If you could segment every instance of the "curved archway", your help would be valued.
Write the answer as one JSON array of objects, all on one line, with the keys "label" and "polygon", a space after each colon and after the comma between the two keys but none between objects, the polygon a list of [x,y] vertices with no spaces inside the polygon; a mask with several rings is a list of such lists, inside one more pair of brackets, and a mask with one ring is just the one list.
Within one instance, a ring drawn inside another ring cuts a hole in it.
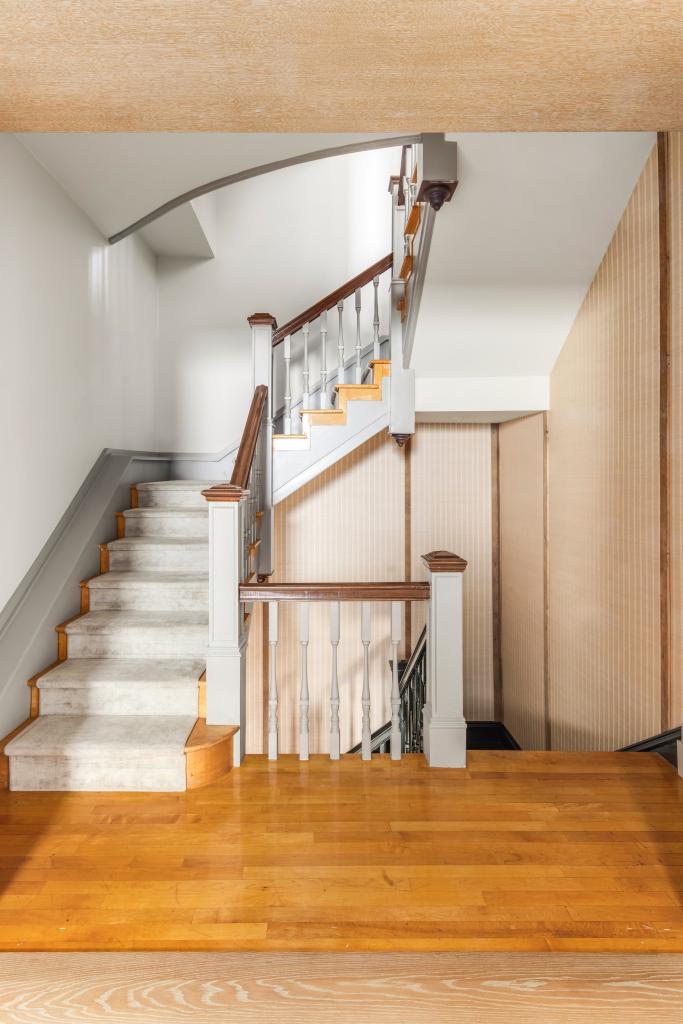
[{"label": "curved archway", "polygon": [[348,154],[387,148],[397,147],[419,141],[420,134],[411,134],[371,140],[317,150],[245,169],[210,181],[178,195],[109,237],[109,244],[113,245],[187,202],[209,193],[242,181],[294,165]]}]

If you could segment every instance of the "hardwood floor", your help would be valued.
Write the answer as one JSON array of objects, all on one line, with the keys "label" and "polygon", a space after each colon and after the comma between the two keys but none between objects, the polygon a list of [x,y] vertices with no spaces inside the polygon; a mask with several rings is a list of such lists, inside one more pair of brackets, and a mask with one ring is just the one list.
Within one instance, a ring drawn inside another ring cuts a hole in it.
[{"label": "hardwood floor", "polygon": [[248,1021],[252,1024],[394,1024],[398,1021],[413,1024],[620,1024],[650,1020],[659,1024],[679,1023],[683,983],[681,955],[461,953],[457,954],[352,954],[108,953],[92,954],[0,953],[0,1020],[5,1024],[56,1024],[105,1021],[109,1024],[190,1022],[196,1024]]},{"label": "hardwood floor", "polygon": [[429,770],[419,754],[393,765],[385,756],[366,764],[351,756],[335,764],[320,756],[306,764],[290,757],[275,763],[253,757],[218,784],[178,794],[94,794],[0,793],[0,950],[450,951],[683,951],[683,782],[663,759],[651,754],[560,754],[472,751],[468,770]]}]

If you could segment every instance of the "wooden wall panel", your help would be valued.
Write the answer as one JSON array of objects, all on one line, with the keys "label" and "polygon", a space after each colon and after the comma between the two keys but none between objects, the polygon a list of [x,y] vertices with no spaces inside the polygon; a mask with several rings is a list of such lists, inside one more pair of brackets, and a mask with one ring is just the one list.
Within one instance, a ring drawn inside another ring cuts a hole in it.
[{"label": "wooden wall panel", "polygon": [[683,122],[683,68],[680,60],[681,12],[679,0],[573,0],[498,0],[449,0],[355,0],[343,3],[297,0],[238,2],[234,0],[78,0],[77,4],[44,0],[7,0],[2,5],[3,59],[0,63],[0,127],[4,131],[258,131],[262,132],[363,131],[477,131],[640,130],[676,126]]},{"label": "wooden wall panel", "polygon": [[660,731],[659,506],[659,275],[657,159],[654,151],[642,174],[551,375],[550,450],[550,712],[554,749],[612,749]]},{"label": "wooden wall panel", "polygon": [[523,749],[546,749],[545,584],[544,545],[545,513],[545,425],[543,413],[499,425],[500,565],[501,587],[501,655],[504,723]]},{"label": "wooden wall panel", "polygon": [[671,635],[670,645],[671,691],[671,726],[679,725],[683,720],[683,131],[669,134],[669,170],[668,193],[670,217],[669,230],[670,254],[670,292],[671,310],[670,333],[671,356],[670,383],[671,404],[669,425],[670,429],[670,536],[671,604],[670,613]]},{"label": "wooden wall panel", "polygon": [[[465,716],[473,720],[492,720],[494,711],[492,621],[491,427],[487,424],[420,424],[411,444],[412,506],[412,559],[414,580],[424,578],[421,555],[437,548],[450,549],[468,560],[464,581],[464,660]],[[413,617],[413,639],[417,637],[424,623],[424,610],[415,606]]]}]

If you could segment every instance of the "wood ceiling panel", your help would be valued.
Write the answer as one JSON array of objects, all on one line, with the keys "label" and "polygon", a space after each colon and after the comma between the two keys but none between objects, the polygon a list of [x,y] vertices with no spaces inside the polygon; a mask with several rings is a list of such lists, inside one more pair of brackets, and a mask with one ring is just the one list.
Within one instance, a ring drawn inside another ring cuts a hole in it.
[{"label": "wood ceiling panel", "polygon": [[115,0],[82,0],[67,4],[46,0],[0,0],[0,127],[4,130],[424,131],[511,130],[651,130],[683,127],[683,8],[679,0],[380,0],[323,3],[319,0]]}]

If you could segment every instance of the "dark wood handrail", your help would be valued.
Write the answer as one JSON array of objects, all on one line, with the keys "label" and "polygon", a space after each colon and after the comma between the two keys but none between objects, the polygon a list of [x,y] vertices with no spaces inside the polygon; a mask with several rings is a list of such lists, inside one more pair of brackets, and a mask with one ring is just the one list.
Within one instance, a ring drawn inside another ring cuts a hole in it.
[{"label": "dark wood handrail", "polygon": [[273,333],[273,348],[281,343],[286,336],[294,333],[302,328],[304,324],[309,323],[316,319],[324,312],[332,308],[340,301],[347,298],[360,288],[372,281],[374,277],[378,276],[392,267],[394,254],[390,253],[295,317]]},{"label": "dark wood handrail", "polygon": [[240,585],[240,600],[245,602],[282,601],[397,601],[428,600],[430,595],[430,584],[426,582],[355,582],[351,583],[250,583]]},{"label": "dark wood handrail", "polygon": [[268,388],[264,385],[258,385],[255,390],[247,417],[230,481],[231,486],[246,489],[257,443],[268,393]]}]

